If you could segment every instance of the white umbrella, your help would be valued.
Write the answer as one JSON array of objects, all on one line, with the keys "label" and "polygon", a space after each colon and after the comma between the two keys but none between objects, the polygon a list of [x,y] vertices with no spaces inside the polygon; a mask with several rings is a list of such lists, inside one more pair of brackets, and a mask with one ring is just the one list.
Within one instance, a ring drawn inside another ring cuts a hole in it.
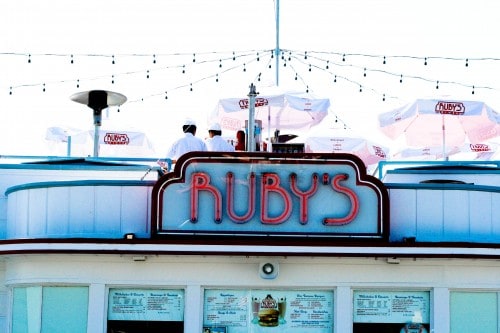
[{"label": "white umbrella", "polygon": [[321,129],[313,128],[306,134],[288,141],[288,143],[304,143],[305,152],[320,153],[349,153],[358,156],[367,166],[375,164],[382,160],[386,159],[388,155],[388,148],[382,146],[370,140],[354,134],[352,131],[340,129]]},{"label": "white umbrella", "polygon": [[500,135],[500,115],[484,103],[475,101],[436,100],[432,99],[426,100],[420,99],[412,103],[397,109],[379,115],[379,123],[381,131],[393,139],[404,136],[408,145],[415,147],[428,147],[441,146],[443,155],[447,160],[446,147],[460,146],[465,143],[466,139],[471,143],[478,143]]},{"label": "white umbrella", "polygon": [[[145,133],[136,131],[109,129],[99,129],[99,152],[100,156],[117,157],[152,157],[157,156],[151,142]],[[66,143],[67,147],[67,155],[90,156],[94,146],[94,130],[79,130],[60,127],[51,127],[47,129],[46,140],[58,143]]]},{"label": "white umbrella", "polygon": [[[269,134],[271,129],[286,130],[306,130],[315,125],[319,124],[328,113],[330,103],[329,99],[321,98],[317,98],[309,94],[301,93],[283,93],[279,94],[258,94],[255,101],[255,120],[260,120],[263,126],[267,127]],[[249,118],[249,99],[245,96],[233,98],[221,99],[216,106],[209,118],[209,122],[220,122],[222,129],[237,131],[245,127],[245,123]]]}]

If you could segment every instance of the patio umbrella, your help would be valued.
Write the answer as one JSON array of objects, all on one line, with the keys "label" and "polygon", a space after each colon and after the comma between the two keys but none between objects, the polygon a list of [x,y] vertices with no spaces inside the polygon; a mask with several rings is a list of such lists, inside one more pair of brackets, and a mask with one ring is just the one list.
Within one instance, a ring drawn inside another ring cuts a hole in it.
[{"label": "patio umbrella", "polygon": [[[315,125],[319,124],[328,113],[330,103],[329,99],[317,98],[309,94],[299,93],[280,93],[282,94],[257,95],[255,102],[255,121],[259,120],[268,130],[269,137],[271,128],[281,130],[306,130]],[[249,99],[246,97],[220,99],[209,118],[209,122],[220,122],[222,129],[237,131],[244,128],[249,117]]]},{"label": "patio umbrella", "polygon": [[[417,161],[426,160],[436,160],[444,158],[442,146],[434,146],[436,147],[406,148],[401,150],[392,155],[390,159],[393,160],[419,160]],[[448,156],[459,153],[461,151],[459,147],[446,147],[446,156]]]},{"label": "patio umbrella", "polygon": [[[150,157],[157,156],[151,142],[145,133],[141,132],[125,130],[99,129],[99,148],[100,156],[115,157]],[[67,148],[67,156],[90,156],[92,150],[94,146],[94,130],[82,130],[60,127],[49,127],[46,132],[46,138],[49,142],[66,144]],[[57,150],[57,146],[53,144],[53,149]]]},{"label": "patio umbrella", "polygon": [[381,131],[393,139],[404,136],[408,145],[415,147],[426,147],[441,146],[443,155],[447,160],[446,146],[460,146],[465,143],[466,139],[471,143],[478,143],[500,135],[500,115],[484,103],[475,101],[435,100],[428,100],[420,99],[412,103],[397,109],[379,115],[379,123]]},{"label": "patio umbrella", "polygon": [[372,141],[357,135],[348,130],[336,129],[319,129],[313,128],[306,134],[288,141],[288,143],[304,143],[304,148],[306,153],[348,153],[356,155],[364,162],[366,166],[372,165],[386,159],[388,155],[388,148],[382,146]]}]

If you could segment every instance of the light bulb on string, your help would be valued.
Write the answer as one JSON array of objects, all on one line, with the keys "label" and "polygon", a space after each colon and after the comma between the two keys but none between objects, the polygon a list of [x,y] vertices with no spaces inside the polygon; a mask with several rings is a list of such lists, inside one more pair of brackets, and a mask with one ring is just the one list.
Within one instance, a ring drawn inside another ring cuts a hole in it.
[{"label": "light bulb on string", "polygon": [[337,81],[337,75],[335,75],[334,78],[334,83],[338,82]]},{"label": "light bulb on string", "polygon": [[469,66],[468,59],[467,57],[465,64],[465,67],[468,67]]},{"label": "light bulb on string", "polygon": [[236,60],[235,53],[233,50],[233,58],[232,58],[234,62]]},{"label": "light bulb on string", "polygon": [[360,85],[359,87],[359,91],[361,94],[362,90],[362,85]]},{"label": "light bulb on string", "polygon": [[219,82],[219,75],[217,72],[216,76],[216,80],[214,81]]},{"label": "light bulb on string", "polygon": [[298,76],[296,72],[295,77],[296,82],[298,80]]},{"label": "light bulb on string", "polygon": [[260,61],[259,52],[257,52],[257,56],[256,61]]},{"label": "light bulb on string", "polygon": [[401,73],[400,78],[400,83],[404,82],[403,81],[403,76]]},{"label": "light bulb on string", "polygon": [[439,81],[437,81],[436,84],[436,89],[439,89]]},{"label": "light bulb on string", "polygon": [[182,68],[182,74],[185,74],[185,65],[183,65]]},{"label": "light bulb on string", "polygon": [[77,79],[76,84],[76,88],[79,88],[80,87],[80,83],[79,85],[80,82],[79,79]]},{"label": "light bulb on string", "polygon": [[246,72],[246,65],[244,62],[243,67],[243,72]]},{"label": "light bulb on string", "polygon": [[292,54],[290,50],[289,54],[288,61],[291,61],[291,54]]},{"label": "light bulb on string", "polygon": [[474,89],[475,91],[475,87],[473,84],[472,89],[472,95],[476,94],[475,93]]},{"label": "light bulb on string", "polygon": [[222,68],[222,59],[219,59],[219,68]]},{"label": "light bulb on string", "polygon": [[328,71],[329,67],[329,60],[327,60],[326,64],[326,68]]},{"label": "light bulb on string", "polygon": [[31,54],[28,54],[28,63],[31,63]]},{"label": "light bulb on string", "polygon": [[309,65],[309,69],[308,69],[310,73],[312,71],[312,67],[310,63]]},{"label": "light bulb on string", "polygon": [[285,60],[284,51],[282,51],[281,54],[281,59],[284,60]]},{"label": "light bulb on string", "polygon": [[271,51],[271,59],[275,58],[274,57],[274,51],[275,50]]},{"label": "light bulb on string", "polygon": [[12,95],[13,94],[12,85],[9,90],[9,95]]},{"label": "light bulb on string", "polygon": [[365,67],[364,70],[363,76],[366,77],[367,76],[366,69]]},{"label": "light bulb on string", "polygon": [[191,82],[190,84],[190,90],[192,93],[193,90],[193,86]]},{"label": "light bulb on string", "polygon": [[157,55],[153,54],[153,64],[156,64],[156,56]]},{"label": "light bulb on string", "polygon": [[305,51],[304,54],[304,60],[307,60],[307,51]]},{"label": "light bulb on string", "polygon": [[46,92],[46,87],[45,83],[43,83],[43,87],[42,91],[45,92]]},{"label": "light bulb on string", "polygon": [[196,61],[196,56],[193,52],[193,58],[192,62],[195,63]]},{"label": "light bulb on string", "polygon": [[111,83],[114,84],[115,83],[114,79],[114,75],[112,75],[112,78]]},{"label": "light bulb on string", "polygon": [[383,63],[385,66],[386,62],[386,56],[383,56]]},{"label": "light bulb on string", "polygon": [[112,55],[112,64],[115,64],[115,55]]},{"label": "light bulb on string", "polygon": [[165,97],[164,97],[166,101],[168,98],[167,91],[165,91]]},{"label": "light bulb on string", "polygon": [[149,79],[150,77],[150,72],[151,71],[147,70],[146,78]]},{"label": "light bulb on string", "polygon": [[343,62],[347,61],[345,59],[345,54],[343,54],[342,59]]},{"label": "light bulb on string", "polygon": [[70,59],[70,63],[73,64],[74,64],[74,61],[73,54],[71,54]]},{"label": "light bulb on string", "polygon": [[427,57],[425,57],[424,60],[424,64],[426,67],[428,63],[427,62]]},{"label": "light bulb on string", "polygon": [[309,93],[309,86],[307,85],[306,89],[306,93]]},{"label": "light bulb on string", "polygon": [[382,101],[385,101],[386,100],[386,96],[384,92],[383,96]]}]

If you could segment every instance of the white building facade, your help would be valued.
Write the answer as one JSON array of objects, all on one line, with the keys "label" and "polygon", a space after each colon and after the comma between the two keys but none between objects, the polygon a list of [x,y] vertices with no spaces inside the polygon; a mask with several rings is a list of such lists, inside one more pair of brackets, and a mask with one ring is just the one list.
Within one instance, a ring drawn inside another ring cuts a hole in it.
[{"label": "white building facade", "polygon": [[0,310],[0,332],[34,332],[203,332],[207,333],[280,332],[354,333],[375,332],[500,332],[500,169],[498,165],[459,165],[447,163],[424,168],[400,168],[387,171],[381,180],[367,175],[360,160],[348,154],[304,154],[282,155],[266,153],[193,153],[183,157],[172,173],[164,175],[147,165],[108,162],[101,159],[52,161],[45,163],[0,164],[1,201],[0,206]]}]

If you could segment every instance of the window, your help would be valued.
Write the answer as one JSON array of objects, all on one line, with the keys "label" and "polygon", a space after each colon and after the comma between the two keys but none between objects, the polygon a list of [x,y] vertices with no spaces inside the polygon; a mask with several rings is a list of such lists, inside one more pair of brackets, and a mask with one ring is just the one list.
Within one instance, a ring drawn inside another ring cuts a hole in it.
[{"label": "window", "polygon": [[36,287],[17,287],[13,289],[13,310],[12,333],[31,333],[35,332],[46,333],[64,333],[68,332],[77,333],[87,333],[88,297],[88,287],[54,287],[50,286],[44,287],[38,286]]},{"label": "window", "polygon": [[148,289],[110,289],[108,300],[108,314],[107,329],[108,333],[122,332],[133,333],[165,332],[174,333],[183,333],[184,329],[184,290]]},{"label": "window", "polygon": [[450,324],[451,332],[456,333],[468,333],[472,332],[491,333],[497,333],[500,326],[499,319],[499,306],[498,302],[500,293],[492,292],[450,292]]},{"label": "window", "polygon": [[430,320],[429,298],[430,294],[426,291],[354,291],[353,326],[353,333],[372,333],[376,332],[393,333],[428,333]]}]

